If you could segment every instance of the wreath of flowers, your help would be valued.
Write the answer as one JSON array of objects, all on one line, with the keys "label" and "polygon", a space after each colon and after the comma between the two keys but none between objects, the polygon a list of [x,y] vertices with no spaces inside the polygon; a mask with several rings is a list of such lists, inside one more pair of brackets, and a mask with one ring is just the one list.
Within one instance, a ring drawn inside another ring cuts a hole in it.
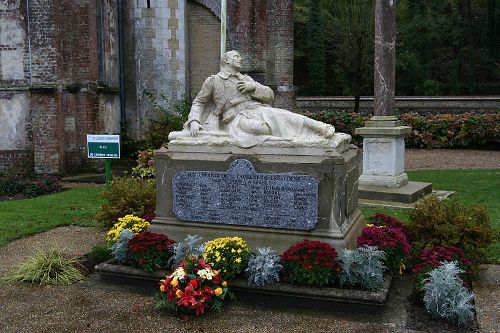
[{"label": "wreath of flowers", "polygon": [[185,260],[169,275],[165,279],[160,281],[160,292],[157,296],[156,301],[157,308],[165,308],[184,316],[183,319],[186,320],[190,317],[196,317],[204,314],[209,307],[217,310],[221,309],[225,298],[229,292],[227,283],[219,273],[201,259],[194,257]]}]

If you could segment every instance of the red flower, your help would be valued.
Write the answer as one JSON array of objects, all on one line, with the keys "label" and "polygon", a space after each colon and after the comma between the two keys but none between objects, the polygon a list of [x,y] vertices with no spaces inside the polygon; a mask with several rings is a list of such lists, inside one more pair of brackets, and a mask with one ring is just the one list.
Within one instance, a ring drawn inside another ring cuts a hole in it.
[{"label": "red flower", "polygon": [[198,288],[198,284],[197,280],[190,280],[188,284],[190,286],[194,289],[194,290]]},{"label": "red flower", "polygon": [[195,297],[194,299],[195,294],[196,293],[192,292],[190,287],[188,285],[182,293],[182,290],[179,294],[181,298],[180,299],[178,302],[178,305],[181,306],[188,307],[192,304],[196,302]]}]

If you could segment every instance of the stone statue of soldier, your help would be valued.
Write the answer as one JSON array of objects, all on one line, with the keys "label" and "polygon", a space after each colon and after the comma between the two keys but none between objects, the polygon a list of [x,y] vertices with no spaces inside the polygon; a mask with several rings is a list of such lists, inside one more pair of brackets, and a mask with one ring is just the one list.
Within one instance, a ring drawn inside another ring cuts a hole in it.
[{"label": "stone statue of soldier", "polygon": [[238,51],[230,51],[225,53],[221,60],[221,71],[205,80],[201,90],[194,100],[183,132],[174,132],[169,135],[170,140],[187,135],[202,139],[204,135],[209,135],[216,133],[228,135],[231,143],[243,148],[249,148],[263,143],[270,138],[286,140],[309,139],[313,137],[320,139],[331,139],[335,134],[335,130],[332,126],[286,110],[274,108],[269,105],[274,99],[274,94],[271,88],[254,81],[251,77],[240,73],[242,59]]}]

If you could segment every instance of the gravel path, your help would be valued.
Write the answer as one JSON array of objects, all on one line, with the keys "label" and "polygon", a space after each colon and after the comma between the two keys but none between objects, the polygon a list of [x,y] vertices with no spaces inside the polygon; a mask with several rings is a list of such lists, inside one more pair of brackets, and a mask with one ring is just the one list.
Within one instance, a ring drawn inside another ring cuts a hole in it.
[{"label": "gravel path", "polygon": [[[154,310],[151,296],[135,292],[130,292],[130,288],[101,284],[95,275],[90,280],[63,287],[30,285],[26,284],[1,286],[0,291],[0,333],[39,332],[218,332],[303,332],[307,330],[313,332],[415,332],[404,328],[404,312],[401,307],[387,306],[382,314],[368,314],[364,317],[324,311],[304,309],[280,309],[252,305],[239,302],[230,304],[219,314],[215,313],[193,321],[183,322],[172,316]],[[69,256],[77,257],[89,252],[92,246],[102,241],[106,235],[93,228],[68,226],[54,229],[43,233],[13,241],[0,249],[0,276],[4,275],[31,255],[43,250],[55,248],[60,249]]]},{"label": "gravel path", "polygon": [[432,169],[436,170],[441,169],[489,169],[500,168],[500,150],[496,151],[474,150],[429,149],[406,149],[405,154],[405,162],[406,170]]}]

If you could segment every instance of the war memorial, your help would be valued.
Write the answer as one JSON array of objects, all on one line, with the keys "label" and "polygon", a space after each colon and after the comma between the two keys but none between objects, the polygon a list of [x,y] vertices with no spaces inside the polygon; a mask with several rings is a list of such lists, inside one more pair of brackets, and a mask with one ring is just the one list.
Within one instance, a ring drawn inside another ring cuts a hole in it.
[{"label": "war memorial", "polygon": [[288,111],[271,107],[273,93],[271,89],[240,73],[241,57],[237,51],[229,51],[223,57],[220,72],[207,78],[200,92],[195,99],[183,131],[170,133],[168,147],[157,151],[155,158],[157,186],[157,216],[150,230],[167,234],[180,240],[191,234],[198,234],[207,239],[224,236],[242,236],[252,247],[270,246],[281,252],[293,243],[304,239],[319,240],[330,243],[337,248],[352,247],[364,224],[357,202],[357,184],[359,173],[360,150],[351,144],[349,135],[335,132],[334,127]]}]

